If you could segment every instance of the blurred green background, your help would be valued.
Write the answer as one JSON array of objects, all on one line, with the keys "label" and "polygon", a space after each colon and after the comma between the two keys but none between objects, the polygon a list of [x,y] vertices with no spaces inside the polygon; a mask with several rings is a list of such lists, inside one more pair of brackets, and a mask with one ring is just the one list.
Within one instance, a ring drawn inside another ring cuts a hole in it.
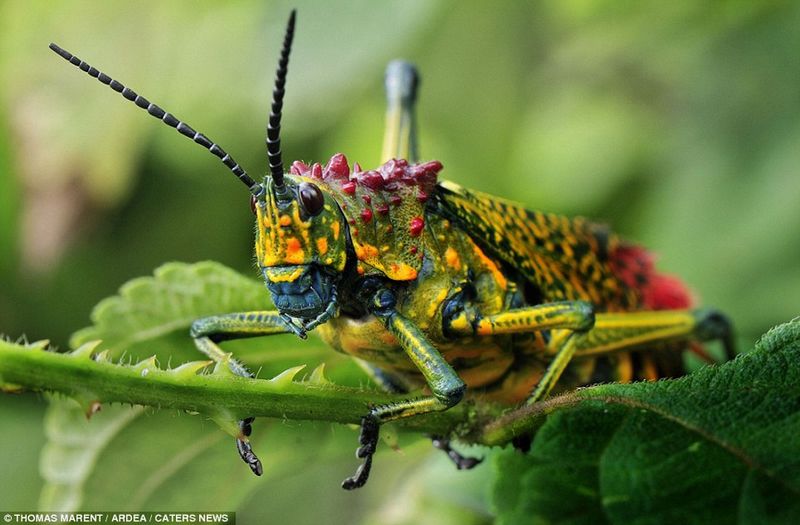
[{"label": "blurred green background", "polygon": [[[148,275],[163,261],[217,260],[254,277],[249,195],[212,156],[63,61],[46,48],[52,40],[172,112],[225,147],[254,176],[265,171],[264,131],[273,74],[286,17],[292,6],[300,11],[284,112],[284,158],[323,161],[338,150],[367,168],[379,162],[383,121],[382,69],[389,60],[400,56],[418,63],[423,79],[418,111],[422,158],[442,160],[445,178],[547,211],[583,215],[612,223],[618,232],[655,250],[663,270],[683,276],[702,301],[732,315],[745,348],[769,327],[798,315],[800,302],[800,176],[800,6],[792,2],[603,1],[485,2],[426,1],[270,2],[261,1],[63,2],[4,0],[0,10],[0,334],[50,340],[64,348],[70,333],[88,324],[90,308],[132,277]],[[481,493],[488,466],[465,475],[427,456],[428,444],[411,441],[404,458],[383,454],[377,475],[390,479],[369,493],[343,494],[335,481],[352,466],[353,433],[324,427],[308,432],[344,434],[332,453],[333,474],[324,462],[276,484],[274,478],[254,487],[238,509],[241,516],[285,516],[290,522],[323,515],[329,522],[422,523],[420,515],[432,516],[434,523],[490,520],[479,497],[472,510],[463,494]],[[34,510],[42,484],[36,466],[44,438],[41,421],[45,403],[39,396],[0,397],[0,485],[0,510]],[[422,490],[440,482],[449,487],[435,503]],[[311,510],[296,502],[326,500]]]}]

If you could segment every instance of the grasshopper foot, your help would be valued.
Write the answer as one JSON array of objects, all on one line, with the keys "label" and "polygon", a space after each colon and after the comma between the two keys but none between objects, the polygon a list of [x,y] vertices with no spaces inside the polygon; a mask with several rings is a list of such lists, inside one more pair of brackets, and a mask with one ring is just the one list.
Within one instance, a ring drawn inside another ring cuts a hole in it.
[{"label": "grasshopper foot", "polygon": [[[237,439],[236,442],[238,452],[243,461],[247,464],[255,475],[261,476],[263,472],[263,468],[259,459],[253,451],[249,442],[245,439]],[[251,424],[255,419],[251,417],[240,421],[239,424],[242,435],[246,437],[251,435],[252,430]]]},{"label": "grasshopper foot", "polygon": [[362,487],[368,480],[371,468],[373,455],[376,449],[379,435],[379,422],[377,418],[371,414],[362,418],[361,425],[361,431],[359,439],[359,447],[356,452],[356,457],[365,459],[364,461],[358,468],[354,475],[344,480],[341,487],[346,490],[351,490]]},{"label": "grasshopper foot", "polygon": [[483,458],[466,457],[451,448],[449,439],[439,436],[431,436],[432,443],[434,447],[445,452],[456,466],[458,470],[468,470],[473,468],[482,462]]}]

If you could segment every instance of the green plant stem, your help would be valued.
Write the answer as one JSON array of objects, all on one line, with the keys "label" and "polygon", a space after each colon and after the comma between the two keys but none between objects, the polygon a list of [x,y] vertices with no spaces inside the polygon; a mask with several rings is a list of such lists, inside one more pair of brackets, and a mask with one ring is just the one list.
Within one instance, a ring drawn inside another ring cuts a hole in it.
[{"label": "green plant stem", "polygon": [[[293,381],[296,369],[269,380],[244,378],[232,375],[226,366],[217,366],[213,373],[199,374],[195,373],[207,363],[197,362],[170,370],[160,370],[152,359],[132,365],[124,365],[93,358],[91,348],[84,348],[66,354],[0,341],[0,384],[8,389],[17,386],[24,389],[58,392],[74,398],[86,408],[88,414],[100,403],[125,403],[183,410],[205,414],[217,419],[234,420],[250,416],[325,421],[357,424],[372,406],[397,400],[398,396],[373,391],[340,386],[323,381]],[[398,421],[399,426],[433,434],[466,433],[466,429],[475,428],[475,421],[496,415],[497,411],[482,407],[483,414],[467,402],[447,411]]]}]

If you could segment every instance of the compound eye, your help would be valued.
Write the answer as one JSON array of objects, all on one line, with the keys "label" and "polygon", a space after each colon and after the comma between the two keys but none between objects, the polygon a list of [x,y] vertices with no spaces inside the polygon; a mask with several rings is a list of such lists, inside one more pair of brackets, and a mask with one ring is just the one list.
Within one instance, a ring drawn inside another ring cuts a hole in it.
[{"label": "compound eye", "polygon": [[314,184],[305,182],[300,184],[298,191],[299,199],[302,206],[307,215],[311,217],[318,215],[322,211],[324,204],[324,197],[321,190]]},{"label": "compound eye", "polygon": [[257,197],[253,194],[250,199],[250,206],[251,210],[254,215],[257,215],[256,209],[257,201]]}]

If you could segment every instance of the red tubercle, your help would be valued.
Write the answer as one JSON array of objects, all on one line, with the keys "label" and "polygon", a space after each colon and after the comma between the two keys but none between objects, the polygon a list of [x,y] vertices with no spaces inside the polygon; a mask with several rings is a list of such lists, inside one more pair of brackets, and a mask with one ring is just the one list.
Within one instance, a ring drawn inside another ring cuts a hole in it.
[{"label": "red tubercle", "polygon": [[311,176],[314,178],[318,179],[322,179],[322,168],[320,164],[318,163],[314,163],[311,168]]},{"label": "red tubercle", "polygon": [[323,170],[323,178],[327,179],[331,178],[343,180],[349,178],[350,170],[347,160],[344,154],[340,153],[335,153],[330,159]]},{"label": "red tubercle", "polygon": [[424,227],[424,219],[420,217],[414,217],[409,224],[409,232],[411,236],[416,237],[420,235]]},{"label": "red tubercle", "polygon": [[426,202],[430,196],[425,192],[421,190],[420,189],[417,195],[417,200],[422,203]]},{"label": "red tubercle", "polygon": [[304,175],[309,172],[310,169],[308,165],[301,161],[297,160],[292,163],[290,170],[290,174],[297,175]]},{"label": "red tubercle", "polygon": [[367,194],[363,194],[365,195],[362,195],[362,199],[364,202],[364,203],[368,205],[371,204],[371,196]]},{"label": "red tubercle", "polygon": [[392,195],[389,200],[390,200],[391,204],[395,206],[399,206],[402,202],[402,198],[400,196],[396,195]]},{"label": "red tubercle", "polygon": [[372,220],[373,216],[373,214],[371,210],[367,208],[365,209],[364,209],[360,212],[360,216],[363,222],[368,223]]},{"label": "red tubercle", "polygon": [[361,166],[358,162],[354,162],[353,165],[353,173],[360,173],[362,170]]},{"label": "red tubercle", "polygon": [[385,181],[382,175],[376,171],[371,170],[366,172],[360,173],[356,176],[356,179],[359,183],[372,190],[379,190],[384,189]]},{"label": "red tubercle", "polygon": [[356,188],[356,182],[354,181],[347,181],[342,184],[341,188],[343,192],[349,195],[351,195],[355,194]]},{"label": "red tubercle", "polygon": [[389,210],[389,206],[385,204],[380,204],[375,207],[376,212],[381,215],[384,215],[388,214]]},{"label": "red tubercle", "polygon": [[418,251],[418,250],[417,246],[412,246],[409,248],[409,252],[412,254],[416,254]]}]

